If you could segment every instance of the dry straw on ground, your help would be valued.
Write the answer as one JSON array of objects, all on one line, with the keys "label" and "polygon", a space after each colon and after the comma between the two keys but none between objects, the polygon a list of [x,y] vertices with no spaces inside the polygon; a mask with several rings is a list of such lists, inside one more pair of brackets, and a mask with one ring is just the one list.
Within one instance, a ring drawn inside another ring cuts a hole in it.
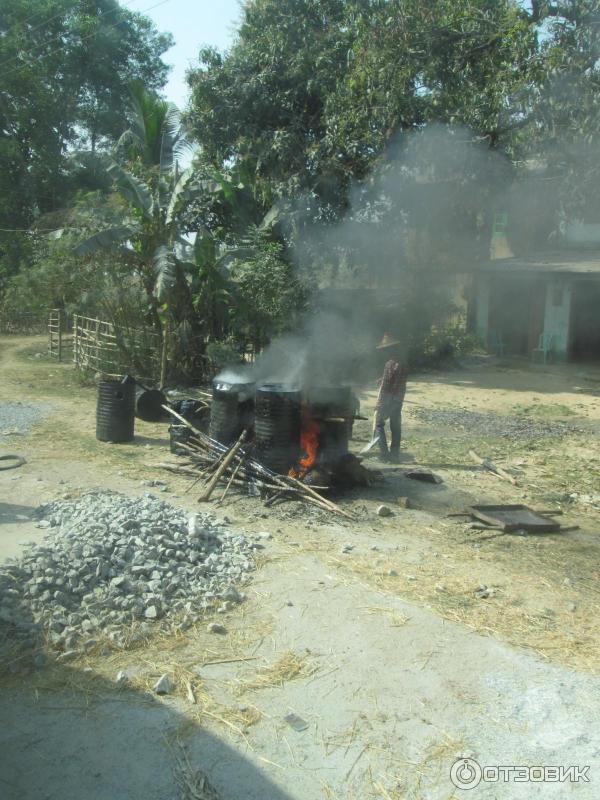
[{"label": "dry straw on ground", "polygon": [[316,673],[317,667],[311,663],[308,654],[298,654],[291,651],[286,651],[273,663],[259,669],[252,677],[240,680],[237,688],[239,692],[281,687],[286,683],[292,680],[310,677]]},{"label": "dry straw on ground", "polygon": [[[443,545],[447,558],[430,558],[417,565],[410,565],[410,571],[396,558],[377,558],[329,559],[352,583],[358,578],[368,586],[429,608],[444,618],[459,623],[480,634],[493,637],[533,651],[542,658],[584,671],[600,672],[600,630],[596,623],[600,613],[600,591],[588,582],[590,553],[579,551],[577,543],[555,537],[554,543],[548,538],[541,543],[535,541],[536,537],[511,537],[511,546],[507,548],[502,539],[486,542],[487,551],[474,551],[470,544],[460,543],[465,531],[453,534],[445,529]],[[493,596],[479,600],[475,593],[481,583],[493,588]]]}]

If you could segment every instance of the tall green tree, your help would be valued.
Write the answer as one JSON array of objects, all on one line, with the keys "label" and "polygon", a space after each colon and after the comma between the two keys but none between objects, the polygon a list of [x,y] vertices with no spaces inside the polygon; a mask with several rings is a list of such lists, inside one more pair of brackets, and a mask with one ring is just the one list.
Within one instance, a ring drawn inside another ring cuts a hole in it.
[{"label": "tall green tree", "polygon": [[30,238],[27,232],[42,215],[63,206],[71,190],[66,158],[70,148],[85,142],[96,148],[125,129],[130,81],[140,79],[156,90],[165,84],[168,69],[160,58],[172,42],[169,35],[159,34],[147,18],[121,7],[116,0],[88,0],[75,4],[68,0],[3,0],[0,16],[0,229],[0,278],[15,271],[28,255]]},{"label": "tall green tree", "polygon": [[365,177],[395,135],[419,128],[431,121],[466,124],[495,147],[514,121],[510,116],[511,97],[520,95],[528,83],[528,61],[536,49],[535,32],[515,0],[260,0],[246,3],[238,36],[232,48],[223,55],[210,50],[201,51],[199,68],[189,74],[192,95],[189,118],[195,132],[215,163],[231,161],[244,164],[255,174],[266,202],[282,195],[305,193],[316,197],[318,209],[325,219],[345,212],[348,187],[353,180]]}]

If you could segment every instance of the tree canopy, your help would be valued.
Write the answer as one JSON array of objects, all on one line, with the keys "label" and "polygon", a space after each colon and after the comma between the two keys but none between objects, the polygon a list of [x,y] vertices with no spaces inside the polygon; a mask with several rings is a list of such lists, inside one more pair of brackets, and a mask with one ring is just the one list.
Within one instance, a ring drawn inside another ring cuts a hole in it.
[{"label": "tree canopy", "polygon": [[96,148],[119,135],[127,125],[130,82],[140,80],[151,90],[158,90],[165,84],[168,69],[160,57],[172,43],[170,35],[159,34],[147,18],[124,8],[115,0],[88,0],[75,4],[67,0],[3,0],[0,20],[0,229],[0,274],[14,271],[27,252],[27,238],[14,229],[26,231],[44,214],[65,205],[71,193],[66,159],[69,149],[84,145]]},{"label": "tree canopy", "polygon": [[577,164],[589,163],[598,133],[599,10],[595,0],[521,3],[514,0],[252,0],[246,4],[236,40],[228,53],[201,50],[199,67],[190,71],[191,102],[188,116],[194,132],[215,164],[235,162],[254,174],[265,204],[280,196],[292,197],[304,193],[317,199],[318,212],[325,220],[345,214],[349,186],[367,176],[397,136],[433,123],[465,126],[477,140],[517,161],[529,158],[550,159],[562,176],[565,199],[573,190],[566,180]]}]

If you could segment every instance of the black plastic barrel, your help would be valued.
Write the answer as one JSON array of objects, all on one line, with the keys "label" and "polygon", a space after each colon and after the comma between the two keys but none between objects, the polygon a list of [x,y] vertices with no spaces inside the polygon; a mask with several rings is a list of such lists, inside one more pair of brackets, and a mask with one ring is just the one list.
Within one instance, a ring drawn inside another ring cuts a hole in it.
[{"label": "black plastic barrel", "polygon": [[319,449],[321,459],[329,463],[334,463],[347,454],[354,410],[353,406],[352,389],[348,386],[330,386],[323,385],[310,387],[306,393],[306,400],[309,416],[318,422],[319,428]]},{"label": "black plastic barrel", "polygon": [[331,418],[350,418],[353,414],[352,392],[350,386],[313,386],[308,389],[306,393],[306,403],[309,408],[311,417],[316,419]]},{"label": "black plastic barrel", "polygon": [[135,400],[135,416],[143,421],[152,422],[159,422],[165,418],[165,413],[162,406],[167,404],[167,399],[161,391],[156,389],[148,389],[138,386],[136,391]]},{"label": "black plastic barrel", "polygon": [[287,474],[290,468],[296,464],[300,454],[301,410],[301,395],[299,391],[280,384],[265,384],[257,388],[255,400],[255,439],[258,459],[267,467],[280,474]]},{"label": "black plastic barrel", "polygon": [[100,380],[98,386],[96,420],[96,438],[101,441],[119,443],[133,441],[134,433],[135,393],[135,384],[131,382],[121,382],[117,380]]},{"label": "black plastic barrel", "polygon": [[210,437],[225,445],[229,445],[236,441],[244,430],[252,430],[254,423],[254,383],[228,382],[215,378],[213,381],[210,425],[209,432]]}]

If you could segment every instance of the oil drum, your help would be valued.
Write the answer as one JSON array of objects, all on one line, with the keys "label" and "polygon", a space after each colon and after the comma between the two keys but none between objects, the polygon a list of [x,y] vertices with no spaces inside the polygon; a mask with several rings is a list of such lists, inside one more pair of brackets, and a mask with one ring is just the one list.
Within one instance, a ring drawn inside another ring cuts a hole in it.
[{"label": "oil drum", "polygon": [[255,403],[255,439],[258,459],[267,467],[280,474],[287,474],[289,470],[298,460],[300,452],[301,414],[301,395],[298,390],[279,384],[265,384],[257,387]]},{"label": "oil drum", "polygon": [[254,384],[250,382],[229,382],[215,378],[213,382],[211,412],[209,434],[211,438],[225,445],[230,445],[238,439],[244,429],[252,431],[254,423]]},{"label": "oil drum", "polygon": [[135,416],[140,419],[147,422],[161,422],[165,417],[166,412],[163,410],[162,406],[167,404],[167,400],[164,394],[158,389],[149,389],[138,386],[136,390],[135,399]]},{"label": "oil drum", "polygon": [[348,452],[350,434],[352,427],[352,418],[354,413],[352,391],[350,386],[319,385],[308,388],[305,396],[305,400],[309,416],[319,424],[319,449],[324,460],[334,463]]},{"label": "oil drum", "polygon": [[120,443],[132,441],[134,436],[135,392],[135,383],[103,379],[98,382],[96,421],[96,437],[99,441]]}]

